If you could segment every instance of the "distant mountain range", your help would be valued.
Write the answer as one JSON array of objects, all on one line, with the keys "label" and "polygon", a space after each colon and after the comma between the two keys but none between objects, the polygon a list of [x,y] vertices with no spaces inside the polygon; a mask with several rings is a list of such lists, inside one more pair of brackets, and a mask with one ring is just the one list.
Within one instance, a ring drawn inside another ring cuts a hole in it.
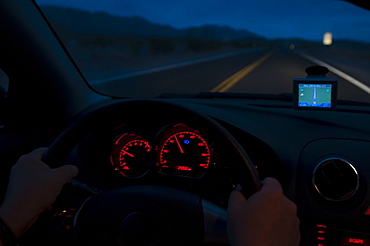
[{"label": "distant mountain range", "polygon": [[150,37],[155,36],[177,38],[190,38],[208,40],[231,41],[257,39],[264,39],[253,33],[246,30],[236,30],[227,26],[207,25],[182,29],[177,29],[168,25],[163,25],[152,23],[145,19],[140,17],[126,17],[114,16],[103,12],[93,13],[86,11],[69,8],[56,7],[52,6],[42,6],[42,9],[51,22],[59,29],[74,33],[93,34],[116,35],[126,35],[144,37]]}]

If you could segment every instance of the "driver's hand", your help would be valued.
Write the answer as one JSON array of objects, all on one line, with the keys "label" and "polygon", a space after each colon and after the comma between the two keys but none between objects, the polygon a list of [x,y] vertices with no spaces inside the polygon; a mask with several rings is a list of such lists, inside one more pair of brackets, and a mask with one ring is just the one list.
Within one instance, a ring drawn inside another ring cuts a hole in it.
[{"label": "driver's hand", "polygon": [[299,225],[299,220],[296,214],[297,209],[295,204],[284,195],[281,185],[276,179],[270,178],[266,178],[263,182],[262,188],[247,200],[239,191],[235,191],[230,195],[228,210],[228,234],[231,245],[236,246],[295,246],[299,245],[300,238]]},{"label": "driver's hand", "polygon": [[36,220],[39,215],[46,209],[50,209],[52,204],[56,199],[60,192],[64,184],[77,175],[77,167],[70,165],[66,165],[58,168],[52,169],[47,165],[41,161],[42,155],[48,149],[44,148],[40,148],[26,155],[22,156],[12,168],[6,196],[3,204],[0,209],[0,216],[13,231],[17,238],[28,229]]}]

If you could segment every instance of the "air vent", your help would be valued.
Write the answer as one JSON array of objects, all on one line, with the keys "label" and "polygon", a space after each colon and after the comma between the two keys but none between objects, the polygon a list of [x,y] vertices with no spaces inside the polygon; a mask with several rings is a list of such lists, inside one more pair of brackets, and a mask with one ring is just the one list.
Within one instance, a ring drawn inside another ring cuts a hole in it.
[{"label": "air vent", "polygon": [[318,193],[327,200],[334,201],[343,201],[348,199],[354,195],[358,189],[359,185],[359,176],[357,171],[352,164],[345,160],[340,158],[331,158],[323,161],[315,168],[312,181],[315,188]]}]

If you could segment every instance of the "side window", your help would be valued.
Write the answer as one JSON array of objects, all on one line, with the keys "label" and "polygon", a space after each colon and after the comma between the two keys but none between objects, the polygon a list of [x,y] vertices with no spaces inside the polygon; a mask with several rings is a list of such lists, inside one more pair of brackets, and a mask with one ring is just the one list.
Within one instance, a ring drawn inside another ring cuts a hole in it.
[{"label": "side window", "polygon": [[2,125],[3,125],[5,117],[5,102],[9,84],[9,79],[8,77],[2,69],[0,67],[0,129]]},{"label": "side window", "polygon": [[[6,92],[8,91],[9,79],[8,77],[2,69],[0,67],[0,85],[5,91]],[[2,92],[1,90],[0,92]]]}]

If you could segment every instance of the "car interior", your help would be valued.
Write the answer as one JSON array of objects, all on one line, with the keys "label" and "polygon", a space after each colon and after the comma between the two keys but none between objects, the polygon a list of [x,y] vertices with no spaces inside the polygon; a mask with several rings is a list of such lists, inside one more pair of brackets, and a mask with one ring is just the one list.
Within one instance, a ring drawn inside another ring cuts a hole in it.
[{"label": "car interior", "polygon": [[[164,93],[154,97],[121,97],[104,94],[89,84],[53,26],[35,1],[27,0],[1,0],[0,5],[0,113],[0,182],[1,200],[4,199],[11,168],[20,156],[40,147],[49,147],[42,161],[54,168],[68,163],[78,166],[79,175],[67,184],[51,210],[43,213],[35,224],[20,240],[20,245],[229,245],[226,230],[226,210],[230,194],[239,184],[246,198],[258,191],[264,178],[273,176],[282,184],[285,195],[297,205],[302,246],[324,246],[370,245],[370,166],[370,103],[337,99],[341,85],[324,65],[312,62],[300,71],[301,77],[291,77],[292,94],[266,95],[234,93],[204,92],[195,94]],[[352,3],[369,10],[369,4],[362,1],[351,0]],[[315,95],[312,103],[304,102],[303,93]],[[277,76],[272,72],[267,76]]]}]

